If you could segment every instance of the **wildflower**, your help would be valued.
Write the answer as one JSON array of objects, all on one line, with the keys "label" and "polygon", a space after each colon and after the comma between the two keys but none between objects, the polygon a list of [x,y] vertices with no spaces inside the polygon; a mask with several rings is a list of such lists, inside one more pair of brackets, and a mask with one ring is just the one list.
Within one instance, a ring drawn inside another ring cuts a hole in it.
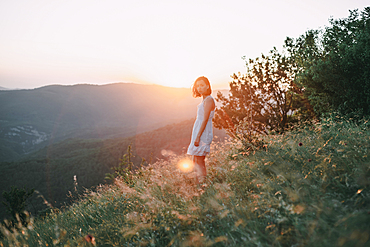
[{"label": "wildflower", "polygon": [[305,210],[305,206],[301,204],[297,205],[296,205],[293,210],[295,212],[293,213],[300,214]]},{"label": "wildflower", "polygon": [[244,220],[240,219],[236,222],[235,223],[235,227],[237,227],[244,222],[242,221]]},{"label": "wildflower", "polygon": [[220,242],[224,242],[228,241],[228,238],[225,236],[220,236],[215,238],[215,243]]},{"label": "wildflower", "polygon": [[94,245],[95,246],[96,245],[95,238],[91,235],[89,234],[84,237],[85,241]]},{"label": "wildflower", "polygon": [[308,159],[308,162],[311,162],[312,160],[313,159]]},{"label": "wildflower", "polygon": [[304,144],[301,142],[300,141],[298,145],[301,146]]}]

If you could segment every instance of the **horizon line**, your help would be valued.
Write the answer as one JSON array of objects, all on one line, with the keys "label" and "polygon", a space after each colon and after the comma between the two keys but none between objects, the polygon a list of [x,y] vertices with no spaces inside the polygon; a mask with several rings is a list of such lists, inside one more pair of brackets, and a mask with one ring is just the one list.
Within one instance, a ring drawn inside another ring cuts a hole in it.
[{"label": "horizon line", "polygon": [[[84,85],[99,86],[103,86],[117,84],[135,84],[139,85],[156,86],[171,88],[187,89],[191,89],[191,85],[189,88],[185,87],[167,86],[162,85],[153,83],[143,83],[128,81],[112,81],[114,82],[100,83],[83,82],[79,82],[72,84],[49,84],[35,87],[25,88],[10,88],[4,87],[0,85],[0,91],[4,91],[21,90],[32,90],[50,86],[71,86]],[[219,87],[215,87],[211,90],[229,90],[229,88]]]}]

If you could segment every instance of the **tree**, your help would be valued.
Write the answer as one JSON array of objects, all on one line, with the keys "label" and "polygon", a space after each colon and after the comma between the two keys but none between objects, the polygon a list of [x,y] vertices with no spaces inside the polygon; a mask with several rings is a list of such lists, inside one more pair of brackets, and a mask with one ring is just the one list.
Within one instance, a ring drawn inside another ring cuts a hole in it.
[{"label": "tree", "polygon": [[[247,62],[247,71],[246,75],[238,74],[231,75],[233,80],[230,84],[230,92],[228,97],[223,96],[220,92],[215,99],[223,104],[216,111],[214,122],[216,128],[224,128],[230,134],[234,136],[242,132],[248,138],[257,133],[262,134],[266,134],[272,131],[281,133],[285,131],[289,122],[292,122],[296,113],[302,108],[301,97],[302,93],[300,88],[294,83],[294,78],[296,70],[289,57],[279,53],[276,48],[270,51],[268,56],[263,55],[259,58],[251,59]],[[243,127],[240,131],[240,123],[243,123]]]},{"label": "tree", "polygon": [[345,114],[351,114],[355,113],[361,116],[370,115],[370,7],[366,7],[360,14],[358,10],[350,11],[349,17],[337,20],[330,19],[330,26],[322,30],[310,31],[295,40],[287,38],[286,45],[300,68],[297,74],[297,78],[296,83],[302,86],[304,92],[310,101],[317,115],[330,112],[335,111]]},{"label": "tree", "polygon": [[12,218],[15,222],[17,219],[17,215],[18,215],[23,225],[26,221],[26,215],[24,212],[27,206],[27,199],[28,199],[33,195],[34,191],[34,189],[26,190],[25,188],[21,189],[19,189],[13,186],[11,186],[11,190],[9,192],[5,191],[2,194],[5,200],[5,201],[1,202],[5,205],[7,211],[12,217]]}]

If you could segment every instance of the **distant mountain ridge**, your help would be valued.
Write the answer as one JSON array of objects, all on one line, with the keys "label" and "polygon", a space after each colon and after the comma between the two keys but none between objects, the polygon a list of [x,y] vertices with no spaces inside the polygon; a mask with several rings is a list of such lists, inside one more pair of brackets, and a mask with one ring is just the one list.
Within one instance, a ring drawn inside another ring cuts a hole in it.
[{"label": "distant mountain ridge", "polygon": [[0,91],[0,161],[11,160],[26,153],[36,150],[53,142],[60,141],[67,138],[107,138],[131,136],[169,124],[193,118],[196,114],[196,106],[201,100],[192,98],[190,89],[128,83],[116,83],[105,85],[91,85],[83,84],[70,86],[52,85],[30,90],[12,90]]},{"label": "distant mountain ridge", "polygon": [[[70,86],[54,85],[33,89],[0,90],[0,161],[10,161],[21,157],[25,154],[29,153],[56,142],[69,138],[96,138],[100,139],[132,136],[147,131],[153,130],[166,125],[187,120],[196,116],[196,107],[202,99],[193,99],[190,89],[165,87],[157,85],[148,85],[129,83],[115,83],[104,85],[96,85],[82,84]],[[213,95],[218,94],[215,89]]]}]

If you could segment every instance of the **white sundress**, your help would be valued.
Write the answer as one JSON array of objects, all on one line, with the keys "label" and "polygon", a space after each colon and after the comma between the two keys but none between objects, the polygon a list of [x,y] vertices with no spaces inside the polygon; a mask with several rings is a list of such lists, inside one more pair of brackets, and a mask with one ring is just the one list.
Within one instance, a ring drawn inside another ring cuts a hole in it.
[{"label": "white sundress", "polygon": [[200,139],[199,146],[194,146],[194,142],[202,124],[204,117],[204,103],[207,98],[211,97],[213,101],[215,99],[211,96],[207,96],[198,106],[197,115],[193,128],[192,133],[191,142],[188,148],[187,153],[187,154],[191,155],[200,156],[206,156],[210,151],[210,145],[213,139],[213,132],[212,119],[214,116],[215,110],[211,111],[208,120],[207,124],[202,134]]}]

